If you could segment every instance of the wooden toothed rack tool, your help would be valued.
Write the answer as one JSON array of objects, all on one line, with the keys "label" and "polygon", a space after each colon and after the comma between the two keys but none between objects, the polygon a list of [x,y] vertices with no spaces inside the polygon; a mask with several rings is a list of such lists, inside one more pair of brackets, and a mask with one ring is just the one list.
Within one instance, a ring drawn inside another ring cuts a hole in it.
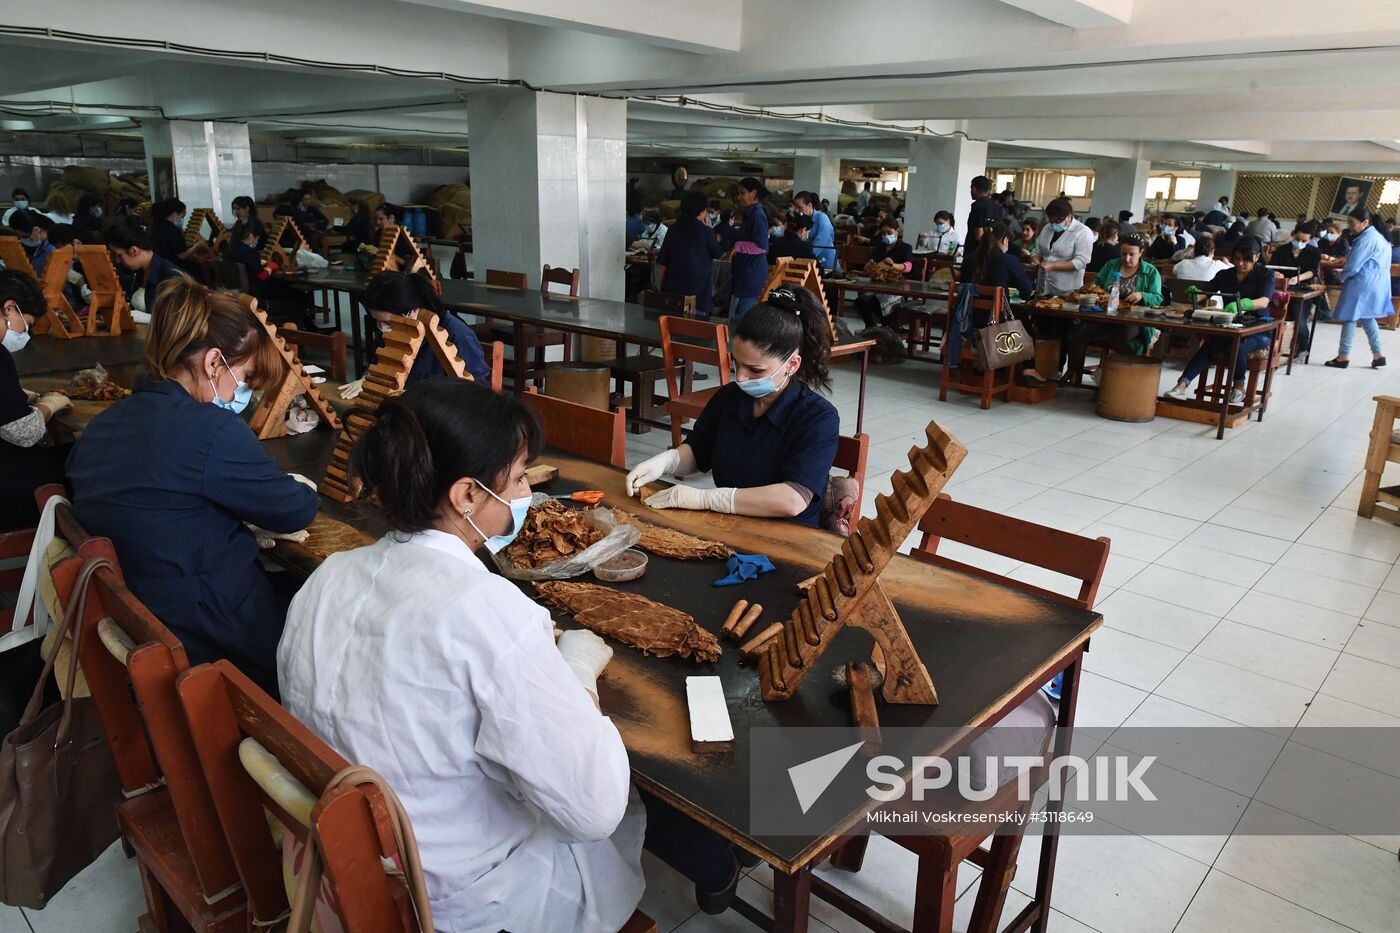
[{"label": "wooden toothed rack tool", "polygon": [[224,226],[212,208],[196,208],[190,212],[184,232],[185,247],[193,247],[201,237],[204,223],[208,223],[211,232],[206,241],[213,245],[221,234],[225,232]]},{"label": "wooden toothed rack tool", "polygon": [[237,298],[255,315],[260,325],[269,336],[283,363],[281,372],[264,390],[257,406],[249,420],[250,426],[260,440],[286,436],[286,415],[296,395],[305,395],[312,408],[319,414],[322,424],[332,429],[340,430],[341,424],[339,417],[321,394],[302,364],[296,351],[281,335],[252,296],[241,295]]},{"label": "wooden toothed rack tool", "polygon": [[834,343],[838,336],[826,297],[817,260],[788,257],[781,257],[777,262],[760,295],[759,301],[766,300],[770,291],[785,285],[792,285],[804,287],[813,292],[826,310],[828,322]]},{"label": "wooden toothed rack tool", "polygon": [[[297,267],[296,254],[298,250],[309,249],[309,245],[293,219],[289,216],[284,215],[276,218],[269,232],[260,256],[261,262],[265,266],[272,261],[277,262],[280,271],[287,271]],[[296,241],[290,249],[282,245],[282,239],[289,232],[295,235]]]},{"label": "wooden toothed rack tool", "polygon": [[388,397],[402,392],[415,360],[426,344],[446,373],[469,380],[473,379],[445,330],[432,313],[420,310],[415,318],[391,316],[388,331],[383,332],[384,345],[377,350],[376,359],[364,376],[362,390],[355,409],[347,416],[319,489],[322,494],[341,502],[350,502],[359,496],[358,484],[352,483],[349,473],[350,451],[373,421],[372,413]]},{"label": "wooden toothed rack tool", "polygon": [[938,704],[935,686],[878,577],[931,505],[967,453],[966,448],[938,424],[931,422],[925,430],[929,445],[909,451],[910,468],[892,474],[892,493],[877,496],[875,518],[862,517],[831,561],[806,590],[796,609],[757,654],[763,700],[788,699],[844,625],[866,629],[876,640],[871,660],[883,674],[882,694],[887,702],[905,704]]},{"label": "wooden toothed rack tool", "polygon": [[[123,332],[134,331],[136,326],[126,297],[106,247],[97,245],[74,245],[75,259],[90,290],[85,332],[89,336],[118,336]],[[52,289],[46,280],[44,292],[48,295]]]},{"label": "wooden toothed rack tool", "polygon": [[[410,274],[423,270],[427,271],[435,286],[440,289],[440,284],[431,266],[408,231],[400,226],[390,225],[382,229],[376,247],[376,252],[369,274],[370,279],[384,271],[400,271]],[[399,255],[400,241],[406,246],[407,255]]]}]

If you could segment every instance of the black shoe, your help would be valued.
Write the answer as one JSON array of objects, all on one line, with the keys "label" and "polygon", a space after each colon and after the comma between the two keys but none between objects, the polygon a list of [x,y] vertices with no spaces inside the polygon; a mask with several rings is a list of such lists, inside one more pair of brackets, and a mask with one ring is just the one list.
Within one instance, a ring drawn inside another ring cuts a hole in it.
[{"label": "black shoe", "polygon": [[739,863],[736,857],[734,864],[732,876],[728,884],[720,890],[712,892],[706,891],[697,883],[695,889],[696,905],[705,913],[711,915],[722,914],[730,908],[737,890],[738,884],[742,876]]},{"label": "black shoe", "polygon": [[762,860],[759,856],[746,850],[732,846],[731,847],[736,859],[742,868],[752,868],[760,864]]},{"label": "black shoe", "polygon": [[1344,369],[1349,366],[1349,360],[1344,360],[1332,359],[1327,361],[1323,364],[1328,367],[1335,368]]},{"label": "black shoe", "polygon": [[1385,367],[1386,363],[1386,358],[1383,356],[1374,358],[1371,363],[1371,368],[1376,369]]}]

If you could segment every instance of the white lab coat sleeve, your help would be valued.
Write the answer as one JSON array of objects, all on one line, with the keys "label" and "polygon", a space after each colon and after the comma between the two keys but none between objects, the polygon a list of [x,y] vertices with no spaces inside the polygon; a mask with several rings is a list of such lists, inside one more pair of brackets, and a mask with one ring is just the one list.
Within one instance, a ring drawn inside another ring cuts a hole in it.
[{"label": "white lab coat sleeve", "polygon": [[1074,244],[1073,252],[1069,259],[1074,266],[1076,272],[1083,274],[1092,255],[1093,233],[1085,226],[1076,238]]},{"label": "white lab coat sleeve", "polygon": [[557,826],[562,841],[570,843],[602,840],[611,835],[625,815],[630,784],[630,769],[625,748],[615,726],[597,710],[593,700],[567,666],[554,643],[549,615],[538,606],[522,618],[519,599],[505,601],[494,585],[474,589],[470,612],[463,606],[462,618],[472,617],[474,625],[486,613],[497,613],[502,626],[519,636],[506,649],[469,673],[470,685],[482,717],[475,744],[477,754],[507,770],[521,795]]}]

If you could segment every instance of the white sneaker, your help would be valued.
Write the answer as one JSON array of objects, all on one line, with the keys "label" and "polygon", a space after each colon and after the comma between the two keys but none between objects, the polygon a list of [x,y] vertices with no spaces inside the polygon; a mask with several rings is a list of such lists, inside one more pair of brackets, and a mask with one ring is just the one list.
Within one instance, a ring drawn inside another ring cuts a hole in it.
[{"label": "white sneaker", "polygon": [[1242,404],[1244,401],[1244,389],[1239,387],[1234,387],[1230,393],[1229,402],[1231,404]]},{"label": "white sneaker", "polygon": [[1100,369],[1095,369],[1088,374],[1089,380],[1095,387],[1100,385]]},{"label": "white sneaker", "polygon": [[1178,385],[1168,390],[1164,395],[1167,398],[1180,401],[1186,401],[1189,397],[1186,390]]}]

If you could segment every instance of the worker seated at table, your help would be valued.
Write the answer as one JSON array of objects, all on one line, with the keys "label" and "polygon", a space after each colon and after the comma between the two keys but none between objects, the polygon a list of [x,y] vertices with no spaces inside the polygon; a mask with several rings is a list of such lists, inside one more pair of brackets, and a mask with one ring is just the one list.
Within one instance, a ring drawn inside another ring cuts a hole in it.
[{"label": "worker seated at table", "polygon": [[[1144,239],[1137,233],[1127,233],[1120,238],[1120,258],[1107,262],[1096,277],[1095,284],[1106,290],[1114,288],[1115,274],[1118,278],[1120,315],[1129,307],[1160,307],[1165,301],[1159,269],[1144,260]],[[1071,332],[1071,358],[1082,361],[1085,347],[1092,341],[1106,342],[1111,350],[1122,355],[1146,355],[1157,337],[1157,330],[1153,327],[1116,323],[1081,323]],[[1097,370],[1090,378],[1097,383]]]},{"label": "worker seated at table", "polygon": [[[1005,222],[994,221],[982,231],[972,252],[965,258],[959,271],[959,288],[995,287],[1005,289],[1009,299],[1014,289],[1021,298],[1029,297],[1033,288],[1022,262],[1010,254],[1011,230]],[[962,320],[958,332],[960,336],[949,349],[948,358],[951,370],[959,368],[961,352],[960,341],[970,339],[975,331],[990,324],[990,311],[972,309],[971,314]],[[1021,384],[1031,387],[1044,386],[1045,380],[1032,363],[1020,371]],[[1033,333],[1045,325],[1032,318],[1024,321],[1029,331]]]},{"label": "worker seated at table", "polygon": [[313,190],[307,189],[301,191],[297,200],[292,207],[292,218],[313,250],[319,250],[322,237],[330,225],[329,219],[315,203]]},{"label": "worker seated at table", "polygon": [[657,256],[657,272],[660,289],[663,293],[695,296],[695,313],[698,318],[705,319],[712,313],[714,261],[724,253],[719,238],[709,222],[710,213],[703,192],[687,192],[680,200],[678,219],[666,237]]},{"label": "worker seated at table", "polygon": [[812,219],[805,215],[795,214],[789,216],[785,222],[783,218],[777,218],[770,222],[768,261],[769,266],[775,265],[781,258],[815,259],[816,255],[810,244],[813,228]]},{"label": "worker seated at table", "polygon": [[1226,232],[1217,237],[1216,242],[1217,254],[1221,256],[1232,256],[1235,247],[1247,236],[1247,226],[1243,220],[1236,220],[1229,227]]},{"label": "worker seated at table", "polygon": [[[371,245],[377,244],[382,233],[387,228],[401,225],[401,220],[404,215],[404,208],[385,200],[376,208],[374,216],[374,233]],[[410,260],[414,259],[414,251],[407,239],[401,236],[396,241],[394,252],[399,259]]]},{"label": "worker seated at table", "polygon": [[0,326],[3,330],[3,347],[0,351],[0,478],[0,532],[34,527],[40,516],[32,493],[41,485],[64,482],[63,463],[69,447],[45,446],[48,420],[71,404],[67,396],[54,392],[41,395],[22,389],[14,356],[23,351],[30,339],[29,331],[36,320],[47,313],[47,303],[37,282],[18,269],[0,269]]},{"label": "worker seated at table", "polygon": [[[1286,287],[1290,289],[1297,287],[1310,288],[1320,282],[1321,266],[1321,255],[1313,238],[1316,228],[1309,220],[1294,227],[1289,242],[1275,250],[1268,264],[1284,274]],[[1290,319],[1295,320],[1297,347],[1306,348],[1309,342],[1311,309],[1316,299],[1308,299],[1290,303]]]},{"label": "worker seated at table", "polygon": [[163,259],[188,272],[199,272],[200,256],[207,255],[211,247],[201,238],[197,238],[193,245],[186,246],[184,228],[187,210],[186,205],[177,198],[170,198],[152,205],[151,211],[152,224],[150,230],[151,249]]},{"label": "worker seated at table", "polygon": [[1040,224],[1036,219],[1028,217],[1022,220],[1016,228],[1019,234],[1011,240],[1008,254],[1023,261],[1030,261],[1040,230]]},{"label": "worker seated at table", "polygon": [[352,760],[373,767],[397,788],[416,832],[437,929],[615,932],[627,922],[645,887],[639,859],[644,837],[708,893],[733,894],[740,868],[726,841],[679,813],[632,790],[627,752],[616,725],[599,711],[597,681],[614,652],[598,635],[576,628],[555,639],[550,613],[477,557],[482,548],[497,554],[520,532],[531,499],[524,469],[545,442],[535,417],[519,400],[460,379],[424,380],[385,402],[351,455],[350,469],[378,499],[380,514],[391,530],[373,545],[331,555],[310,577],[291,605],[277,657],[284,704],[294,716]]},{"label": "worker seated at table", "polygon": [[102,200],[94,195],[85,193],[80,197],[74,216],[73,224],[75,232],[75,238],[88,243],[100,243],[103,224],[104,210]]},{"label": "worker seated at table", "polygon": [[161,287],[146,340],[145,373],[137,378],[132,393],[95,417],[80,436],[67,463],[76,517],[91,534],[112,539],[129,589],[183,641],[191,665],[227,658],[267,691],[276,692],[276,646],[296,580],[292,574],[266,574],[258,563],[259,541],[250,525],[274,534],[303,530],[318,512],[315,484],[281,470],[240,416],[253,391],[281,372],[282,362],[262,325],[235,296],[210,291],[183,275]]},{"label": "worker seated at table", "polygon": [[645,212],[643,219],[642,233],[629,244],[629,248],[635,250],[645,250],[653,253],[659,250],[663,244],[668,231],[667,227],[662,221],[660,214],[655,210]]},{"label": "worker seated at table", "polygon": [[107,245],[116,263],[141,277],[140,288],[129,295],[134,319],[139,323],[148,323],[150,319],[149,311],[155,307],[159,287],[164,283],[180,276],[181,272],[177,265],[154,253],[149,233],[133,218],[129,217],[116,222],[107,229],[105,236]]},{"label": "worker seated at table", "polygon": [[1197,282],[1210,282],[1219,272],[1233,268],[1231,264],[1216,258],[1217,243],[1213,235],[1205,234],[1197,238],[1192,257],[1178,262],[1172,268],[1173,277],[1183,280]]},{"label": "worker seated at table", "polygon": [[13,212],[10,219],[10,227],[19,235],[21,244],[37,276],[43,278],[49,256],[54,252],[54,246],[49,241],[49,233],[54,224],[49,218],[32,209]]},{"label": "worker seated at table", "polygon": [[[887,216],[881,223],[879,234],[872,246],[870,262],[878,264],[887,263],[893,264],[901,273],[906,274],[913,270],[913,247],[902,239],[900,222],[891,216]],[[856,299],[855,306],[867,328],[886,324],[895,307],[903,300],[900,295],[874,294],[862,294]]]},{"label": "worker seated at table", "polygon": [[[1260,261],[1261,248],[1257,240],[1247,236],[1236,246],[1231,255],[1233,268],[1221,271],[1208,285],[1207,291],[1227,296],[1225,310],[1241,314],[1250,314],[1262,322],[1273,321],[1268,308],[1275,290],[1275,273]],[[1202,345],[1190,359],[1176,385],[1165,393],[1166,397],[1177,400],[1187,400],[1190,386],[1208,366],[1213,355],[1228,352],[1231,341],[1226,338],[1215,338]],[[1268,347],[1273,338],[1272,332],[1242,337],[1233,366],[1233,386],[1229,399],[1231,405],[1243,402],[1248,353]]]},{"label": "worker seated at table", "polygon": [[250,196],[240,196],[233,199],[232,205],[235,221],[231,228],[226,250],[245,239],[244,231],[251,227],[258,231],[258,241],[252,246],[259,254],[265,245],[267,232],[256,212],[256,204]]},{"label": "worker seated at table", "polygon": [[1170,259],[1176,254],[1189,246],[1181,229],[1179,220],[1171,215],[1164,215],[1157,219],[1155,226],[1155,234],[1147,250],[1147,258],[1154,261]]},{"label": "worker seated at table", "polygon": [[646,485],[666,475],[682,476],[711,471],[717,488],[707,490],[679,484],[650,496],[644,503],[654,508],[706,509],[727,514],[789,518],[816,528],[836,448],[841,422],[835,407],[815,391],[831,386],[826,364],[830,353],[830,324],[821,300],[803,287],[782,287],[770,292],[766,300],[752,308],[733,330],[729,348],[736,368],[736,379],[720,388],[704,408],[686,442],[639,464],[627,477],[627,494],[639,494]]},{"label": "worker seated at table", "polygon": [[[446,330],[448,337],[473,379],[490,387],[492,373],[479,340],[468,325],[444,306],[428,273],[421,270],[412,274],[395,271],[382,272],[368,283],[364,302],[377,326],[369,334],[370,346],[375,349],[384,346],[382,332],[389,328],[391,316],[417,318],[423,311],[436,316],[438,324]],[[425,341],[420,347],[406,380],[406,386],[446,373],[429,345]],[[343,389],[342,397],[348,399],[358,396],[363,386],[362,377]]]},{"label": "worker seated at table", "polygon": [[934,217],[935,226],[933,231],[919,235],[920,247],[942,257],[956,257],[963,248],[962,236],[955,226],[955,219],[952,213],[946,210],[939,210]]}]

